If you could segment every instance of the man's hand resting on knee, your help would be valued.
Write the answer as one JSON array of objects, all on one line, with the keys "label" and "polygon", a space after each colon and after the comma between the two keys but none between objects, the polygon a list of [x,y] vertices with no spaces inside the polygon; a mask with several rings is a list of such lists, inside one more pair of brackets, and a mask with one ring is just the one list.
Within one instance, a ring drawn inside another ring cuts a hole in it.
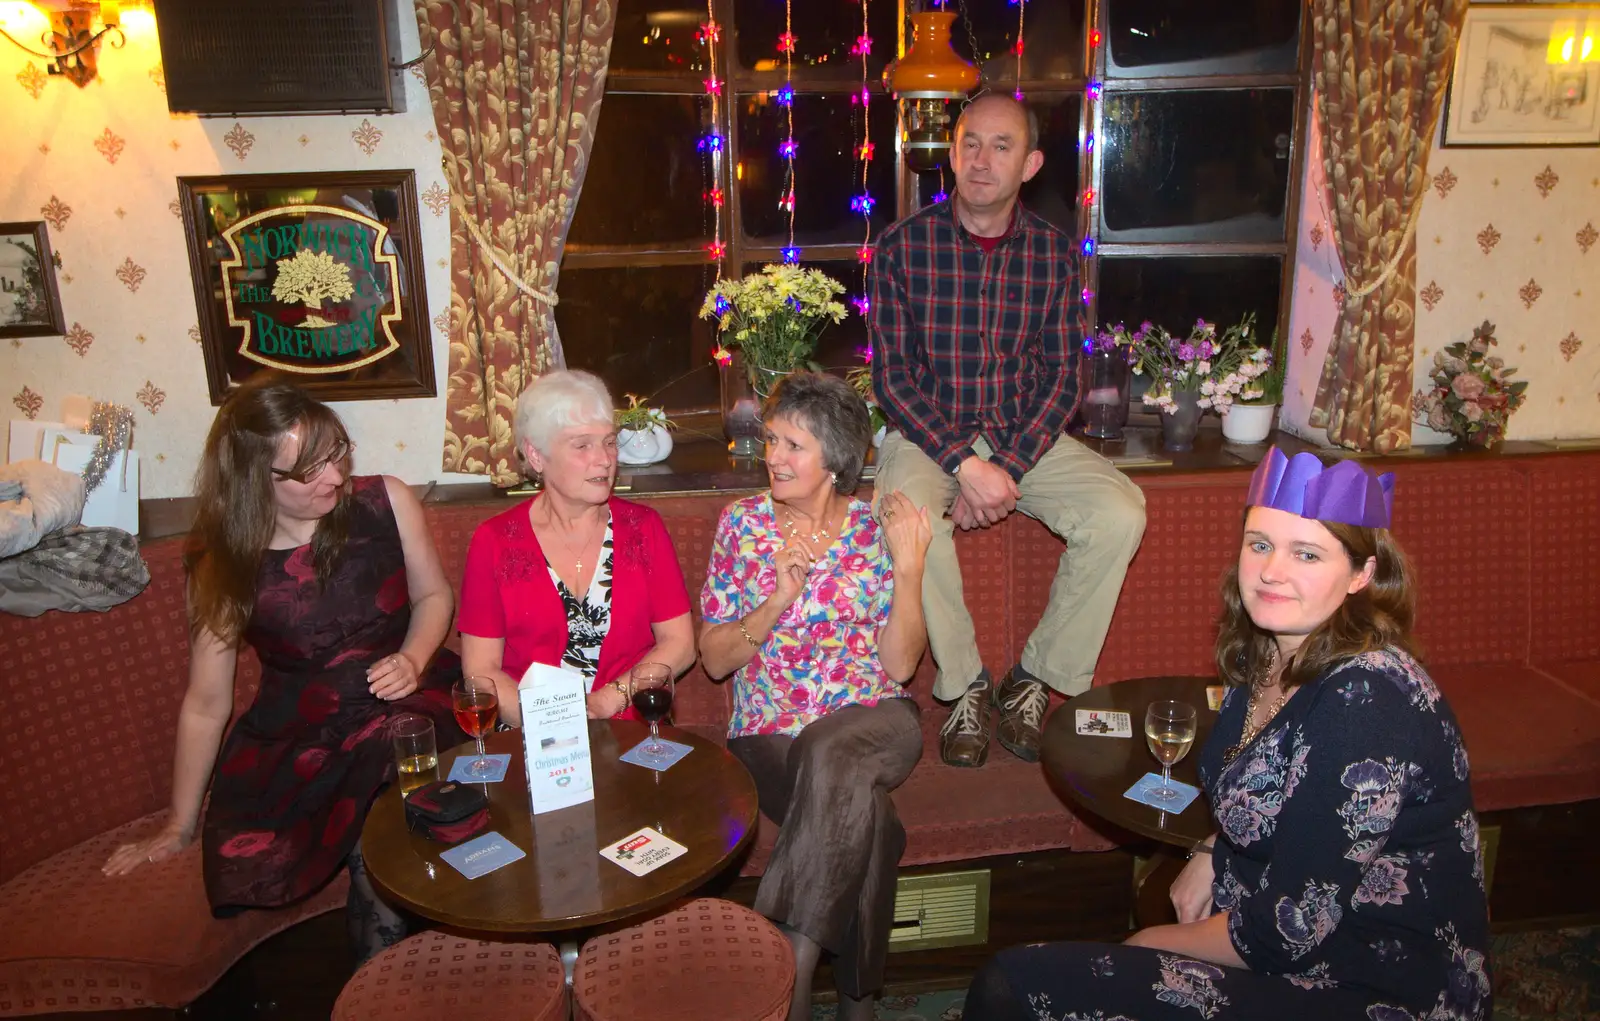
[{"label": "man's hand resting on knee", "polygon": [[988,527],[1002,520],[1015,508],[1020,492],[1015,480],[1002,468],[974,455],[967,458],[961,463],[958,474],[960,493],[950,511],[951,521],[964,530],[979,527]]}]

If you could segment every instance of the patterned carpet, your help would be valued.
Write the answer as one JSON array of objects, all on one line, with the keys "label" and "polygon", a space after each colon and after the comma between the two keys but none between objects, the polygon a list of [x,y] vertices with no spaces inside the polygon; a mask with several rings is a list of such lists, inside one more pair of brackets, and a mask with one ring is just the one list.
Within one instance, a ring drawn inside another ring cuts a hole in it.
[{"label": "patterned carpet", "polygon": [[[1493,950],[1496,986],[1494,1021],[1590,1021],[1600,1017],[1600,926],[1496,936]],[[878,1021],[961,1021],[962,990],[888,997],[878,1003]],[[836,1009],[831,1005],[820,1005],[814,1010],[814,1021],[835,1021]]]}]

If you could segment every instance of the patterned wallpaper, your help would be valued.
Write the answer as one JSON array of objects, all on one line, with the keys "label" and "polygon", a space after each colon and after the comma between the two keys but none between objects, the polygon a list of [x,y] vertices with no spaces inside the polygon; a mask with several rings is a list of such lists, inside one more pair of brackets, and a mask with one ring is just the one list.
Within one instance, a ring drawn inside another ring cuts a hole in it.
[{"label": "patterned wallpaper", "polygon": [[[1424,388],[1435,351],[1469,337],[1485,319],[1495,324],[1498,354],[1528,382],[1527,403],[1510,420],[1508,439],[1600,437],[1600,171],[1600,147],[1536,147],[1505,149],[1439,149],[1436,139],[1427,164],[1432,183],[1419,216],[1415,387]],[[1290,331],[1290,370],[1282,419],[1285,427],[1325,444],[1325,433],[1305,427],[1342,296],[1342,274],[1330,239],[1320,149],[1312,131],[1302,203]],[[1449,442],[1450,437],[1413,423],[1413,443]]]},{"label": "patterned wallpaper", "polygon": [[[406,113],[393,115],[203,118],[167,112],[155,23],[145,11],[124,14],[125,48],[100,50],[100,77],[83,89],[44,72],[43,63],[0,40],[0,136],[5,138],[5,171],[0,176],[0,220],[48,220],[51,244],[63,261],[57,274],[68,335],[0,340],[0,391],[8,418],[57,418],[62,396],[76,392],[130,406],[136,413],[134,446],[142,455],[144,499],[187,495],[204,437],[212,419],[175,178],[187,175],[408,168],[416,170],[435,359],[439,398],[337,403],[357,445],[358,471],[392,473],[413,483],[452,477],[440,472],[447,346],[443,313],[449,306],[448,200],[429,101],[418,70],[406,75]],[[25,5],[0,3],[0,23],[19,39],[38,39],[45,21]],[[402,54],[417,53],[416,22],[402,18]]]}]

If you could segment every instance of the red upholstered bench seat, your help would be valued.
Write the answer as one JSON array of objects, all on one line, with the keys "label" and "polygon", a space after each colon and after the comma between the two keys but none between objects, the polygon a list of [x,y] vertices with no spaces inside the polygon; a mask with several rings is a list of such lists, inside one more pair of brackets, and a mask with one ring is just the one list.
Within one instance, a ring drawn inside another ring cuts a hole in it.
[{"label": "red upholstered bench seat", "polygon": [[48,1012],[91,1011],[187,1004],[200,995],[253,946],[298,922],[344,905],[348,883],[343,873],[306,903],[278,911],[248,911],[226,920],[212,919],[203,889],[198,841],[174,858],[141,868],[135,875],[110,879],[99,869],[118,844],[150,835],[164,823],[165,811],[117,827],[43,860],[0,885],[0,1018]]}]

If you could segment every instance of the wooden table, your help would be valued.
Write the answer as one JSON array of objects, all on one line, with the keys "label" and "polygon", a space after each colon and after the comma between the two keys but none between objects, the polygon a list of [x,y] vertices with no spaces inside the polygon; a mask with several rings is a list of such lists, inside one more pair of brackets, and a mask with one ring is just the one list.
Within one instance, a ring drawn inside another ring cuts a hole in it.
[{"label": "wooden table", "polygon": [[[1043,732],[1041,758],[1048,780],[1057,794],[1074,805],[1135,834],[1187,849],[1215,832],[1208,804],[1203,792],[1180,814],[1164,812],[1123,796],[1146,772],[1160,773],[1160,765],[1150,752],[1143,731],[1145,712],[1152,701],[1170,699],[1185,702],[1197,709],[1197,736],[1189,754],[1172,768],[1173,779],[1199,787],[1196,761],[1218,715],[1207,708],[1204,687],[1218,683],[1214,677],[1153,677],[1127,680],[1096,688],[1066,701],[1048,720]],[[1133,733],[1132,739],[1079,735],[1075,729],[1076,709],[1121,711],[1129,714]]]},{"label": "wooden table", "polygon": [[[756,832],[758,807],[754,782],[741,763],[716,744],[681,730],[662,726],[662,735],[695,749],[664,773],[620,761],[618,757],[647,736],[647,727],[639,722],[606,720],[589,722],[595,797],[591,803],[533,816],[527,791],[521,730],[499,732],[486,738],[487,751],[512,755],[505,780],[484,785],[490,799],[491,827],[527,853],[524,858],[471,881],[438,858],[449,847],[408,831],[398,785],[380,795],[367,817],[360,844],[370,874],[387,896],[423,917],[471,931],[518,933],[569,932],[607,922],[646,914],[697,887],[728,866]],[[640,878],[600,856],[599,849],[649,825],[687,847],[688,853]],[[440,777],[447,776],[456,756],[476,753],[470,742],[440,756]]]}]

